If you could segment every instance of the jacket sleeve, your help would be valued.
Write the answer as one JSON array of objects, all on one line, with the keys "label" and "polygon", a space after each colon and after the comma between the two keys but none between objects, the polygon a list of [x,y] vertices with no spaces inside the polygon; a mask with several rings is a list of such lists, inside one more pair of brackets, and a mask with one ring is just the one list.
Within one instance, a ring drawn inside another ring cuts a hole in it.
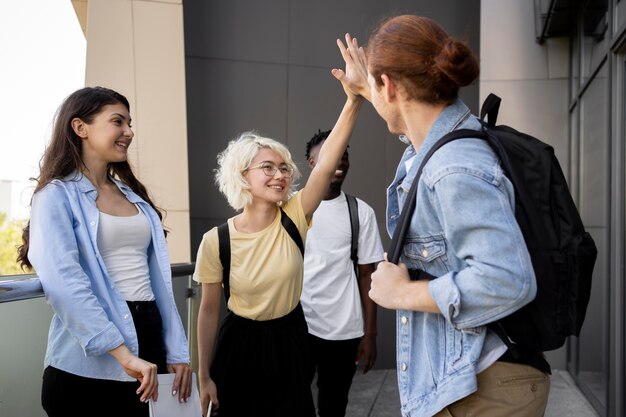
[{"label": "jacket sleeve", "polygon": [[28,257],[39,277],[48,302],[69,333],[76,338],[87,356],[101,355],[118,346],[124,342],[122,334],[110,320],[93,291],[90,280],[81,264],[81,253],[75,232],[75,220],[66,191],[61,184],[51,183],[33,196],[30,224],[30,236]]},{"label": "jacket sleeve", "polygon": [[504,176],[499,177],[506,184],[497,184],[497,180],[492,181],[468,171],[451,171],[441,177],[429,192],[432,201],[437,210],[452,255],[460,259],[464,267],[451,271],[429,283],[429,290],[444,316],[456,329],[467,329],[487,324],[510,314],[533,300],[536,294],[536,282],[529,254],[512,209],[512,188],[503,187],[509,182]]}]

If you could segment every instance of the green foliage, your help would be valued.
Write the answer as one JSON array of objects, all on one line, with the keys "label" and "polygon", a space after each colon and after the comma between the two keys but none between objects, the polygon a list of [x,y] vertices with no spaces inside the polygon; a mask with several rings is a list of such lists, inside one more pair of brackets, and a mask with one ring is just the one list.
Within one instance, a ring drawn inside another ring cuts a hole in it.
[{"label": "green foliage", "polygon": [[21,245],[22,241],[21,237],[23,228],[25,225],[25,221],[15,220],[7,220],[7,214],[0,212],[0,276],[5,275],[21,274],[25,273],[16,262],[17,254],[17,246]]}]

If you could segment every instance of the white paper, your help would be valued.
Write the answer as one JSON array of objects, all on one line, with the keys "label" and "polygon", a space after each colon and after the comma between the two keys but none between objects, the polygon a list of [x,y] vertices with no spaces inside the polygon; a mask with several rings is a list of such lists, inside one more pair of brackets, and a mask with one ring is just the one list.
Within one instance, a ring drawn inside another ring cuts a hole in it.
[{"label": "white paper", "polygon": [[149,400],[150,417],[202,417],[199,393],[197,388],[196,373],[192,373],[192,392],[186,403],[180,403],[178,394],[172,395],[172,386],[175,376],[174,372],[169,374],[158,374],[158,401]]}]

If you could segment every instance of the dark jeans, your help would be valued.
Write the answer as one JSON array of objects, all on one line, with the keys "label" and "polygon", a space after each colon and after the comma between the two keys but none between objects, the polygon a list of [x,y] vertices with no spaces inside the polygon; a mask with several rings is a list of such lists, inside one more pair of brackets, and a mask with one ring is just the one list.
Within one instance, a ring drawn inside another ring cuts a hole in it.
[{"label": "dark jeans", "polygon": [[147,403],[141,403],[138,396],[135,392],[140,386],[139,382],[125,382],[88,378],[72,374],[49,366],[44,370],[42,392],[42,406],[49,417],[108,416],[128,416],[147,417],[149,412]]},{"label": "dark jeans", "polygon": [[309,334],[309,343],[311,355],[310,375],[311,383],[317,370],[318,399],[317,404],[319,417],[345,417],[349,391],[356,368],[355,362],[360,339],[338,340],[326,340]]},{"label": "dark jeans", "polygon": [[[89,378],[76,375],[49,366],[44,370],[42,389],[42,405],[49,417],[98,416],[145,417],[149,415],[148,404],[139,402],[140,396],[135,393],[140,385],[138,381],[128,382]],[[137,333],[139,345],[139,357],[150,362],[157,364],[159,373],[166,373],[166,351],[162,334],[162,323],[160,314],[155,301],[128,302],[134,322]]]}]

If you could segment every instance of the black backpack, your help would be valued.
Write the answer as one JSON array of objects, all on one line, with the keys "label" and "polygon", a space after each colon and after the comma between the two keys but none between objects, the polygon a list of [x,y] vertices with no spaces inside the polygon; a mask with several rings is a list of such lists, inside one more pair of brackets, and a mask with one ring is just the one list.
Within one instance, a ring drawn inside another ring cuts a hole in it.
[{"label": "black backpack", "polygon": [[[228,221],[218,226],[218,238],[219,256],[223,271],[223,281],[224,295],[227,304],[230,297],[230,276],[231,254],[230,235],[228,225]],[[304,243],[295,224],[282,208],[280,209],[281,219],[281,224],[298,247],[303,257],[304,255]]]},{"label": "black backpack", "polygon": [[[218,235],[219,255],[223,270],[223,285],[225,298],[227,302],[230,295],[230,261],[231,257],[230,246],[230,236],[227,221],[218,227]],[[354,196],[344,193],[346,198],[351,226],[351,247],[350,254],[354,267],[357,279],[359,275],[358,270],[358,241],[360,225],[358,214],[358,204],[357,200]],[[301,254],[304,256],[304,245],[296,226],[286,213],[281,209],[281,223],[300,250]]]},{"label": "black backpack", "polygon": [[408,229],[415,206],[417,184],[423,168],[435,151],[450,141],[462,138],[480,138],[486,140],[501,160],[503,170],[513,185],[515,192],[515,215],[529,251],[537,281],[537,295],[533,301],[519,310],[489,326],[498,334],[516,357],[527,356],[527,352],[541,352],[556,349],[562,346],[569,335],[579,335],[584,319],[590,295],[592,274],[597,254],[596,246],[590,234],[586,232],[552,147],[535,138],[504,125],[495,126],[501,99],[490,93],[481,109],[482,131],[464,129],[451,132],[440,139],[425,156],[414,180],[390,245],[390,262],[397,263],[401,253],[405,234]]}]

